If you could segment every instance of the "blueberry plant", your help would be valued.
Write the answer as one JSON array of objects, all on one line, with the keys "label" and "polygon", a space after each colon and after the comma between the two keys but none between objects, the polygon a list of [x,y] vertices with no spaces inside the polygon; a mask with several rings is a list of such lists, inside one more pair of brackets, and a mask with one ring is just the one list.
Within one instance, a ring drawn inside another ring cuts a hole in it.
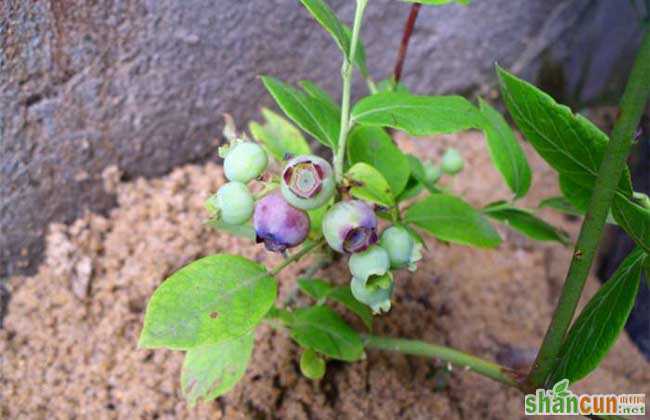
[{"label": "blueberry plant", "polygon": [[[373,316],[390,310],[393,291],[409,284],[396,284],[393,274],[397,269],[415,271],[424,249],[423,235],[430,235],[442,242],[482,248],[497,248],[503,241],[492,223],[501,223],[534,240],[570,243],[568,235],[536,216],[535,211],[516,205],[531,186],[531,169],[513,131],[498,111],[481,98],[476,105],[460,96],[422,96],[413,94],[399,82],[401,60],[392,79],[376,83],[369,77],[360,33],[367,0],[357,0],[352,28],[342,23],[323,0],[301,0],[302,5],[332,37],[343,54],[341,105],[313,82],[303,80],[298,88],[266,75],[261,80],[288,119],[264,108],[265,124],[250,123],[250,135],[238,131],[228,117],[224,132],[229,144],[219,149],[227,182],[206,202],[211,226],[262,243],[268,251],[282,253],[285,261],[269,269],[244,257],[226,254],[208,255],[181,268],[158,287],[148,304],[139,344],[141,348],[167,348],[186,352],[181,378],[182,392],[192,405],[199,399],[210,400],[230,390],[244,374],[253,349],[255,330],[263,322],[287,331],[302,350],[299,365],[305,376],[317,381],[324,376],[327,360],[358,361],[370,348],[443,359],[523,391],[550,386],[561,378],[576,382],[596,368],[618,336],[633,306],[642,271],[650,266],[650,210],[647,198],[633,191],[626,162],[650,88],[650,37],[646,34],[620,104],[620,114],[610,136],[530,84],[496,66],[501,93],[510,115],[531,146],[558,172],[562,196],[547,198],[539,206],[586,216],[574,247],[573,258],[553,319],[530,372],[517,372],[457,350],[421,341],[372,335]],[[401,152],[390,136],[395,129],[416,137],[470,130],[483,130],[492,161],[513,194],[475,209],[440,181],[462,173],[464,162],[458,150],[448,149],[439,162],[422,162],[418,157]],[[574,321],[576,307],[606,222],[620,225],[638,245]],[[316,303],[300,307],[276,301],[278,273],[292,263],[308,256],[314,257],[312,266],[294,284]],[[341,256],[347,260],[350,275],[343,285],[314,277],[320,268]],[[369,94],[351,105],[351,82],[354,69],[368,85]],[[359,317],[366,331],[357,331],[329,306],[335,301]],[[408,0],[414,3],[400,54],[402,59],[420,3],[439,5],[452,0]],[[331,151],[332,161],[313,155],[303,131]]]}]

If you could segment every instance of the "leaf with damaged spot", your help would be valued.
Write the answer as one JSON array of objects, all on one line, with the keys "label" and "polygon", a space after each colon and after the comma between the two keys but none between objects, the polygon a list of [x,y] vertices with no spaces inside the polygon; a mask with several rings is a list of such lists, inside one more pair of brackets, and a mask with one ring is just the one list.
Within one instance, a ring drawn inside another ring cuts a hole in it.
[{"label": "leaf with damaged spot", "polygon": [[190,406],[194,406],[199,398],[205,401],[210,401],[231,390],[245,373],[248,364],[252,353],[254,342],[254,333],[250,332],[242,336],[214,343],[203,344],[187,351],[181,373],[181,386],[183,394]]},{"label": "leaf with damaged spot", "polygon": [[360,162],[353,165],[344,176],[351,184],[350,194],[354,197],[378,204],[385,207],[391,207],[395,204],[392,192],[388,183],[381,173],[375,168],[363,162]]},{"label": "leaf with damaged spot", "polygon": [[253,330],[275,301],[277,285],[275,279],[269,275],[263,266],[240,256],[219,254],[202,258],[180,269],[162,283],[154,293],[149,302],[146,310],[143,329],[138,344],[142,348],[165,348],[185,350],[204,344],[213,343],[240,336]]},{"label": "leaf with damaged spot", "polygon": [[390,136],[384,129],[379,127],[357,126],[351,132],[348,137],[347,150],[349,160],[351,164],[362,162],[369,164],[378,170],[384,177],[390,186],[393,194],[398,195],[403,191],[408,181],[410,173],[410,166],[407,158],[395,144]]}]

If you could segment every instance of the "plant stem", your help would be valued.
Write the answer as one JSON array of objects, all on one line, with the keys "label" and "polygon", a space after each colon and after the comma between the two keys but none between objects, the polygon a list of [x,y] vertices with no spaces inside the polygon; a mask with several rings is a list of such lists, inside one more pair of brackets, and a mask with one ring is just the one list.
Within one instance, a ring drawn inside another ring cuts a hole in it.
[{"label": "plant stem", "polygon": [[349,52],[344,58],[341,69],[342,85],[341,111],[340,130],[336,153],[334,157],[334,163],[335,177],[337,182],[341,182],[343,177],[343,167],[345,156],[347,136],[351,127],[350,120],[350,102],[352,74],[352,61],[356,51],[364,10],[368,0],[357,0]]},{"label": "plant stem", "polygon": [[404,63],[409,43],[414,27],[421,5],[420,3],[413,3],[411,7],[410,12],[405,25],[396,63],[394,70],[393,77],[396,86],[398,84],[401,78]]},{"label": "plant stem", "polygon": [[426,357],[437,358],[470,370],[507,385],[517,388],[519,388],[519,384],[515,379],[514,372],[502,366],[476,357],[448,347],[427,343],[422,341],[366,335],[362,335],[366,347],[381,350],[395,351],[407,354]]},{"label": "plant stem", "polygon": [[296,261],[300,259],[325,243],[324,239],[316,242],[313,242],[303,247],[301,250],[287,258],[282,262],[269,271],[270,275],[274,276],[276,275],[289,265]]},{"label": "plant stem", "polygon": [[570,325],[600,241],[608,212],[618,184],[625,167],[637,126],[650,92],[650,31],[646,31],[639,51],[620,103],[619,114],[603,156],[585,218],[582,225],[569,270],[557,306],[541,347],[526,382],[530,390],[546,384],[547,378],[558,361],[559,352],[567,331]]}]

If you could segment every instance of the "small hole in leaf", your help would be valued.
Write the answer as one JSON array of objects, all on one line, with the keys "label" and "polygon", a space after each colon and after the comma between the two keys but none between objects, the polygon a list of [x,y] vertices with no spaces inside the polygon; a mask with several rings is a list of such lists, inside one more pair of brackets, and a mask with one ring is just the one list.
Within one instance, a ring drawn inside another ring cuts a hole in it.
[{"label": "small hole in leaf", "polygon": [[210,318],[215,319],[219,316],[218,312],[214,311],[216,312],[212,312],[209,314]]}]

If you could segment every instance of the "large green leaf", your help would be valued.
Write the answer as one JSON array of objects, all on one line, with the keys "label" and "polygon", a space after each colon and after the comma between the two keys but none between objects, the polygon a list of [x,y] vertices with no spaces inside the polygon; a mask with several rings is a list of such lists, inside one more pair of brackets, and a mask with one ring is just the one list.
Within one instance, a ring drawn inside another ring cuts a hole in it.
[{"label": "large green leaf", "polygon": [[143,330],[140,336],[139,346],[145,348],[158,348],[163,347],[186,350],[199,345],[216,342],[240,336],[251,331],[262,319],[274,302],[276,295],[276,282],[261,265],[240,256],[219,254],[202,258],[184,267],[165,280],[154,293],[149,302],[146,310]]},{"label": "large green leaf", "polygon": [[330,7],[322,0],[299,0],[314,18],[333,38],[343,54],[356,64],[363,76],[367,77],[368,73],[365,56],[365,50],[360,39],[357,43],[354,58],[349,58],[351,37],[351,30],[341,22]]},{"label": "large green leaf", "polygon": [[199,398],[208,401],[212,400],[232,389],[245,373],[248,364],[252,353],[254,341],[254,333],[250,332],[242,336],[225,340],[215,343],[204,344],[187,350],[181,373],[181,387],[184,396],[191,406],[195,405]]},{"label": "large green leaf", "polygon": [[488,205],[484,209],[484,213],[488,216],[505,224],[518,231],[531,239],[542,241],[556,241],[566,245],[570,242],[569,236],[562,230],[553,226],[534,215],[529,211],[514,207],[504,202],[499,202]]},{"label": "large green leaf", "polygon": [[650,209],[645,208],[637,204],[631,200],[616,196],[613,202],[612,209],[613,216],[618,223],[635,242],[650,255]]},{"label": "large green leaf", "polygon": [[441,240],[480,247],[491,248],[498,246],[501,242],[499,235],[482,214],[459,198],[448,194],[441,193],[432,195],[408,208],[403,221],[414,224],[424,229]]},{"label": "large green leaf", "polygon": [[394,195],[400,194],[404,189],[407,183],[410,172],[410,168],[409,163],[406,157],[394,143],[392,139],[384,129],[378,127],[360,126],[356,126],[351,132],[348,138],[348,155],[351,165],[360,162],[364,162],[376,168],[384,177],[390,186]]},{"label": "large green leaf", "polygon": [[336,109],[322,99],[308,94],[292,87],[272,77],[263,76],[262,80],[266,88],[270,93],[284,112],[289,117],[301,128],[327,147],[334,148],[337,144],[340,125],[340,115]]},{"label": "large green leaf", "polygon": [[613,275],[590,300],[572,326],[561,348],[559,362],[552,372],[549,383],[553,383],[564,378],[574,382],[585,377],[597,367],[613,345],[623,328],[633,306],[639,286],[642,267],[646,256],[642,250],[637,248],[624,260]]},{"label": "large green leaf", "polygon": [[345,178],[349,180],[351,186],[350,190],[350,194],[357,198],[375,203],[385,207],[391,207],[395,204],[392,192],[388,183],[377,169],[363,162],[360,162],[353,165],[345,174]]},{"label": "large green leaf", "polygon": [[286,119],[266,108],[262,108],[261,112],[266,121],[262,125],[252,120],[249,124],[249,129],[253,137],[259,142],[264,145],[267,150],[276,160],[280,161],[284,160],[287,154],[298,156],[310,153],[310,149],[308,144],[301,132]]},{"label": "large green leaf", "polygon": [[[574,115],[568,107],[556,103],[550,96],[528,83],[497,67],[503,97],[507,107],[518,127],[536,150],[567,182],[583,188],[590,194],[598,172],[608,140],[607,136],[588,120],[580,115]],[[628,198],[633,193],[627,167],[618,187],[619,193]],[[578,203],[571,201],[577,207]],[[566,195],[571,200],[572,196]]]},{"label": "large green leaf", "polygon": [[516,198],[521,198],[527,193],[531,183],[531,171],[527,159],[512,130],[500,113],[483,100],[479,100],[481,112],[485,118],[486,123],[484,129],[490,155],[493,162],[514,194]]},{"label": "large green leaf", "polygon": [[484,120],[478,109],[461,96],[440,96],[434,97],[413,95],[403,92],[382,92],[362,99],[355,105],[352,111],[352,120],[357,123],[365,125],[395,128],[416,136],[421,136],[455,132],[471,128],[482,128]]},{"label": "large green leaf", "polygon": [[318,305],[310,307],[301,308],[294,311],[294,317],[290,327],[292,336],[302,347],[311,349],[335,359],[350,361],[359,360],[363,354],[363,344],[357,332],[353,329],[337,314],[329,307],[322,305]]}]

